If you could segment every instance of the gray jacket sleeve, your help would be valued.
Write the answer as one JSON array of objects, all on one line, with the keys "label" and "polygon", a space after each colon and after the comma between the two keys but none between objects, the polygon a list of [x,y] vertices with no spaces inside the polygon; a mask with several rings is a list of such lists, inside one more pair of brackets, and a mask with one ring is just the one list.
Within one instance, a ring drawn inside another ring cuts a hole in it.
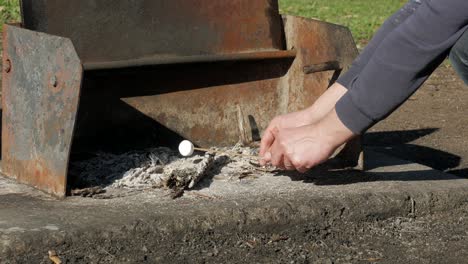
[{"label": "gray jacket sleeve", "polygon": [[355,73],[351,79],[349,74],[337,81],[348,89],[347,93],[336,103],[336,109],[339,119],[351,130],[357,134],[361,134],[370,127],[390,114],[418,89],[437,67],[446,57],[451,48],[461,36],[468,27],[468,0],[426,0],[409,16],[389,33],[380,39],[368,61],[359,63],[364,66],[357,71],[351,67],[350,71]]}]

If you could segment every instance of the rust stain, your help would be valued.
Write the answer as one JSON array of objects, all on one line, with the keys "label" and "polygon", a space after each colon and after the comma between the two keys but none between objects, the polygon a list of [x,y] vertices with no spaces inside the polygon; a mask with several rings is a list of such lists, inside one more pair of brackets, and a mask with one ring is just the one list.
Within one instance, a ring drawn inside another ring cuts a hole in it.
[{"label": "rust stain", "polygon": [[[262,132],[273,117],[285,111],[295,111],[309,106],[328,88],[333,72],[303,73],[304,66],[330,61],[337,61],[342,65],[347,65],[355,54],[351,48],[353,44],[348,31],[341,27],[318,21],[288,16],[283,27],[276,0],[241,0],[223,1],[201,0],[173,0],[162,6],[156,1],[136,1],[133,6],[124,0],[118,0],[105,14],[88,9],[95,0],[72,0],[67,2],[40,0],[22,0],[48,11],[42,13],[35,9],[26,18],[26,26],[38,31],[71,37],[71,41],[46,34],[27,30],[12,29],[12,36],[7,35],[9,26],[4,27],[4,66],[11,62],[10,72],[3,71],[3,93],[2,104],[4,108],[2,139],[3,169],[8,176],[60,197],[65,195],[68,162],[79,99],[83,99],[79,109],[91,109],[83,114],[91,117],[87,129],[77,129],[76,134],[92,134],[94,130],[123,124],[134,115],[123,116],[114,111],[122,100],[138,112],[137,118],[150,119],[203,147],[235,144],[240,138],[251,140],[254,127]],[[83,90],[90,93],[81,97],[82,63],[98,65],[105,70],[112,65],[127,68],[138,63],[154,66],[157,61],[150,59],[166,57],[166,64],[180,64],[168,66],[161,62],[153,75],[137,67],[127,71],[103,71],[107,76],[101,87],[92,82],[101,82],[99,73],[87,71],[91,79]],[[35,80],[14,74],[28,66],[29,56],[45,62]],[[126,39],[113,29],[123,16],[125,20],[121,30],[127,32]],[[144,12],[134,18],[135,6]],[[24,83],[38,89],[21,89]],[[239,120],[248,122],[242,123],[243,130],[239,130]],[[63,22],[63,17],[67,17],[73,24]],[[88,29],[96,26],[100,34]],[[44,21],[36,25],[30,21]],[[76,57],[74,46],[81,58]],[[193,63],[187,67],[181,63]],[[106,95],[119,102],[111,101]],[[360,146],[352,146],[355,151]],[[172,61],[165,56],[172,56]],[[109,123],[100,124],[102,120]]]},{"label": "rust stain", "polygon": [[[2,96],[3,111],[2,122],[2,171],[5,175],[59,197],[65,197],[68,163],[75,117],[77,112],[78,98],[81,80],[81,64],[72,47],[71,43],[59,38],[11,26],[5,26],[4,56],[8,56],[13,65],[19,66],[10,72],[8,77],[3,79]],[[33,61],[43,61],[41,65],[32,64]],[[34,75],[29,74],[34,71]]]},{"label": "rust stain", "polygon": [[66,185],[66,175],[60,174],[56,174],[52,171],[48,169],[51,166],[45,161],[40,159],[23,161],[7,158],[3,163],[3,172],[10,177],[14,178],[19,182],[33,187],[54,195],[55,196],[61,198],[65,197]]}]

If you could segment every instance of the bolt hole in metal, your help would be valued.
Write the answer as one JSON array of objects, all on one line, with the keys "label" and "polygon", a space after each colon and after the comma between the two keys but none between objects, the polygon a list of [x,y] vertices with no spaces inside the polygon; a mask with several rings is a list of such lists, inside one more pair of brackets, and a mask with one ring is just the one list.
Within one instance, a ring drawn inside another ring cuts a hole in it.
[{"label": "bolt hole in metal", "polygon": [[4,67],[5,67],[5,72],[8,73],[11,71],[11,63],[10,59],[6,59]]},{"label": "bolt hole in metal", "polygon": [[58,80],[56,76],[55,75],[51,77],[50,81],[50,85],[55,88],[58,86]]}]

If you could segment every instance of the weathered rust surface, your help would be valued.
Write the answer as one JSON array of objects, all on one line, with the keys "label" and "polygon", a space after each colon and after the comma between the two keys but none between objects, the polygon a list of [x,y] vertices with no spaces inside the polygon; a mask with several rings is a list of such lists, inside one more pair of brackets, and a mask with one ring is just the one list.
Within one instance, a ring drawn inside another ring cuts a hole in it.
[{"label": "weathered rust surface", "polygon": [[[123,100],[134,108],[179,134],[194,141],[202,146],[234,144],[239,140],[238,104],[242,109],[246,124],[253,124],[249,131],[263,131],[274,116],[280,114],[305,108],[313,103],[329,86],[333,81],[336,71],[321,67],[325,71],[308,74],[304,72],[304,68],[331,61],[334,66],[339,65],[338,71],[349,64],[357,53],[349,31],[343,27],[308,19],[290,17],[285,20],[288,47],[295,50],[297,54],[295,60],[276,60],[238,63],[234,65],[222,65],[214,67],[205,65],[197,65],[197,69],[182,67],[173,72],[163,69],[159,69],[158,79],[145,86],[160,87],[160,91],[139,96],[127,97]],[[138,81],[134,87],[141,87],[146,85]],[[138,80],[136,75],[131,80]],[[148,92],[150,87],[144,88]],[[256,137],[252,133],[251,138]]]},{"label": "weathered rust surface", "polygon": [[[68,1],[46,0],[22,0],[23,22],[32,31],[13,26],[4,28],[2,151],[3,174],[58,196],[64,196],[66,191],[68,162],[72,153],[102,150],[120,151],[168,144],[167,140],[186,138],[203,147],[229,145],[257,140],[274,116],[305,108],[313,103],[352,62],[357,53],[350,31],[343,27],[314,20],[288,16],[283,18],[279,15],[277,0],[236,0],[228,1],[194,0],[153,1],[149,0],[72,0]],[[353,165],[362,161],[360,143],[358,139],[346,146],[339,157]]]},{"label": "weathered rust surface", "polygon": [[[286,112],[300,110],[303,106],[310,105],[333,83],[342,71],[346,71],[358,53],[350,31],[345,27],[312,19],[290,16],[284,16],[284,25],[287,47],[289,49],[295,48],[297,51],[297,58],[292,66],[287,79],[289,98],[289,103]],[[320,72],[314,71],[312,75],[304,71],[314,65],[326,64],[328,62],[334,62],[343,69],[322,69],[327,71]]]},{"label": "weathered rust surface", "polygon": [[[295,111],[312,104],[320,95],[324,93],[329,86],[335,82],[339,75],[347,70],[358,54],[358,52],[350,31],[345,27],[317,20],[291,16],[283,16],[287,48],[289,49],[293,48],[297,49],[297,57],[290,69],[285,84],[284,89],[288,91],[288,103],[284,103],[285,112]],[[338,157],[348,166],[359,168],[363,168],[363,158],[361,144],[361,139],[357,138],[344,147]]]},{"label": "weathered rust surface", "polygon": [[[260,135],[252,133],[254,126],[264,128],[273,117],[280,113],[278,108],[281,98],[280,79],[286,75],[293,60],[280,60],[241,62],[233,64],[201,65],[186,67],[178,67],[175,73],[167,69],[159,69],[159,78],[150,84],[160,88],[159,92],[140,96],[123,98],[124,102],[182,136],[190,139],[200,146],[229,145],[237,143],[244,136],[240,133],[238,113],[238,107],[242,109],[244,124],[249,124],[253,126],[245,128],[249,133],[250,140]],[[145,87],[150,88],[148,84],[138,82],[138,87]]]},{"label": "weathered rust surface", "polygon": [[126,60],[157,55],[171,55],[182,56],[233,53],[268,50],[282,50],[284,45],[282,35],[281,18],[278,12],[278,0],[231,0],[227,1],[197,0],[71,0],[64,1],[49,0],[22,0],[23,21],[26,28],[51,34],[71,38],[83,63]]},{"label": "weathered rust surface", "polygon": [[144,58],[140,58],[118,61],[96,62],[84,63],[84,70],[98,70],[119,69],[123,68],[147,66],[164,65],[207,63],[222,62],[235,61],[258,61],[276,59],[294,59],[296,55],[296,50],[279,50],[277,51],[244,52],[238,53],[225,54],[205,55],[183,56],[149,56]]},{"label": "weathered rust surface", "polygon": [[5,25],[3,33],[3,62],[10,61],[10,70],[3,72],[2,95],[3,116],[2,121],[2,172],[7,176],[45,191],[59,197],[65,196],[67,170],[73,132],[78,105],[82,72],[82,67],[70,40],[31,31],[13,26]]}]

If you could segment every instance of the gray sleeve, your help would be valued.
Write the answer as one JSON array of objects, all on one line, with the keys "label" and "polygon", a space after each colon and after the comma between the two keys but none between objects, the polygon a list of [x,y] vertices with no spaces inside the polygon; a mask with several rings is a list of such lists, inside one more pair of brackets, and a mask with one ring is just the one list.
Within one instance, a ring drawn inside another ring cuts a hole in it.
[{"label": "gray sleeve", "polygon": [[377,122],[389,115],[420,87],[429,76],[446,57],[450,49],[465,31],[468,24],[468,0],[426,0],[414,12],[414,13],[382,39],[365,65],[356,76],[345,84],[348,89],[347,93],[336,103],[336,111],[341,121],[356,134],[360,134]]}]

